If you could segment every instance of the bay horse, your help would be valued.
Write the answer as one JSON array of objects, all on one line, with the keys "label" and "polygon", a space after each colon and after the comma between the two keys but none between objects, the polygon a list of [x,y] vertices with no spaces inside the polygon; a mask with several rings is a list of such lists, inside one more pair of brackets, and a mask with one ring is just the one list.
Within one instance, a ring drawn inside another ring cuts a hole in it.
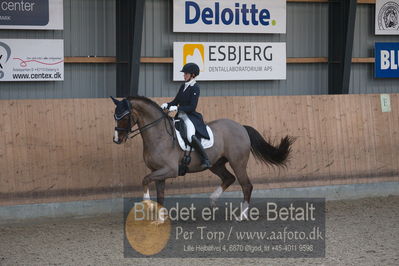
[{"label": "bay horse", "polygon": [[[143,152],[144,162],[151,172],[143,178],[144,199],[149,199],[149,183],[156,182],[157,202],[163,206],[164,201],[165,179],[170,178],[176,178],[178,174],[179,163],[184,156],[184,152],[180,147],[177,141],[172,118],[160,108],[158,104],[148,98],[139,96],[125,98],[121,101],[111,97],[116,106],[114,117],[116,121],[115,133],[113,141],[117,144],[125,143],[131,133],[141,134],[143,142]],[[244,199],[244,210],[248,209],[253,187],[249,179],[246,168],[251,152],[258,161],[268,165],[285,166],[289,157],[294,138],[287,136],[283,138],[278,146],[274,146],[266,141],[257,130],[249,126],[244,126],[232,120],[226,119],[220,119],[207,123],[214,135],[214,145],[206,150],[212,166],[209,170],[221,178],[222,184],[210,195],[211,203],[214,204],[224,191],[237,180],[242,188]],[[191,153],[192,160],[188,167],[188,173],[202,172],[200,156],[195,152]],[[233,170],[234,174],[226,168],[227,161]],[[131,129],[137,124],[138,128],[134,130]]]}]

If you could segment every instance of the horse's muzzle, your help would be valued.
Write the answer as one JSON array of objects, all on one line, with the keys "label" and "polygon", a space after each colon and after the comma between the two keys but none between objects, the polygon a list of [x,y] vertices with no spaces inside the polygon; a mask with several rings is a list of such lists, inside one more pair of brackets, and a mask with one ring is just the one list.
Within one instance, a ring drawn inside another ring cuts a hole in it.
[{"label": "horse's muzzle", "polygon": [[114,141],[116,140],[113,138],[113,142],[117,144],[120,144],[124,141],[122,139],[118,139],[118,141]]}]

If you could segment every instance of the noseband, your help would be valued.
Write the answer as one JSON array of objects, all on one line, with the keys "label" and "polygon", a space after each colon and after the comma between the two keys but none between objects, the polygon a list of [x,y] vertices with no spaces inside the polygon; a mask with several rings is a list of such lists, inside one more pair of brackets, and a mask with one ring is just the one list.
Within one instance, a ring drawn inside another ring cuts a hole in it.
[{"label": "noseband", "polygon": [[[128,126],[127,128],[115,127],[115,130],[119,132],[119,131],[126,132],[128,133],[126,134],[129,134],[133,132],[132,129],[131,117],[131,113],[126,114],[129,115],[128,120]],[[122,117],[122,118],[118,120],[116,119],[114,120],[118,121],[122,119],[123,118],[125,117]],[[134,124],[138,123],[136,122],[138,121],[134,121]]]}]

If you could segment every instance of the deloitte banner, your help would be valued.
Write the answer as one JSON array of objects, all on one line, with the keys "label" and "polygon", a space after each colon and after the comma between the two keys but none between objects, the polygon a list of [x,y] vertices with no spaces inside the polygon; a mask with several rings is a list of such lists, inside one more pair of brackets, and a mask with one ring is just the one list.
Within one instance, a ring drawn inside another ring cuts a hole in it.
[{"label": "deloitte banner", "polygon": [[375,78],[399,78],[399,43],[375,43]]},{"label": "deloitte banner", "polygon": [[242,0],[238,1],[228,0],[174,0],[173,13],[173,28],[174,32],[207,32],[230,33],[286,33],[286,0]]},{"label": "deloitte banner", "polygon": [[25,39],[0,39],[0,81],[60,81],[64,80],[64,57],[63,40]]},{"label": "deloitte banner", "polygon": [[0,29],[26,29],[49,30],[63,30],[63,0],[0,0]]},{"label": "deloitte banner", "polygon": [[286,79],[286,43],[231,43],[219,42],[197,43],[174,42],[174,64],[173,81],[183,81],[183,75],[180,71],[185,63],[193,62],[199,65],[201,72],[197,80],[282,80]]}]

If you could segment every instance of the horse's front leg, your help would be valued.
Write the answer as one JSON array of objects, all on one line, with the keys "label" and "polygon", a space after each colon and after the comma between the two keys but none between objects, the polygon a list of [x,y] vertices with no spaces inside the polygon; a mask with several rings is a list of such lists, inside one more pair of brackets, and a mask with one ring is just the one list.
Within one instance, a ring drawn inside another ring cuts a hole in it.
[{"label": "horse's front leg", "polygon": [[[163,168],[152,172],[146,176],[144,178],[142,182],[144,193],[143,199],[146,200],[150,200],[150,196],[148,186],[151,182],[156,181],[163,181],[163,183],[164,183],[166,178],[172,177],[176,177],[177,175],[176,171],[173,170],[168,168]],[[162,193],[163,195],[164,188],[164,184],[162,189],[162,183],[161,185]],[[157,194],[159,193],[157,187]]]},{"label": "horse's front leg", "polygon": [[[144,196],[143,198],[146,203],[148,206],[152,211],[157,210],[155,206],[150,199],[149,191],[148,186],[150,182],[154,181],[156,182],[157,196],[157,200],[158,204],[163,205],[164,198],[165,180],[166,178],[176,176],[173,171],[171,171],[167,169],[162,169],[155,171],[146,176],[143,180]],[[158,212],[157,219],[158,220],[151,222],[156,225],[163,224],[165,221],[165,217],[163,216]],[[160,207],[159,205],[158,208]]]},{"label": "horse's front leg", "polygon": [[156,183],[157,196],[157,200],[158,204],[162,205],[162,207],[164,203],[165,187],[165,180],[157,180]]}]

